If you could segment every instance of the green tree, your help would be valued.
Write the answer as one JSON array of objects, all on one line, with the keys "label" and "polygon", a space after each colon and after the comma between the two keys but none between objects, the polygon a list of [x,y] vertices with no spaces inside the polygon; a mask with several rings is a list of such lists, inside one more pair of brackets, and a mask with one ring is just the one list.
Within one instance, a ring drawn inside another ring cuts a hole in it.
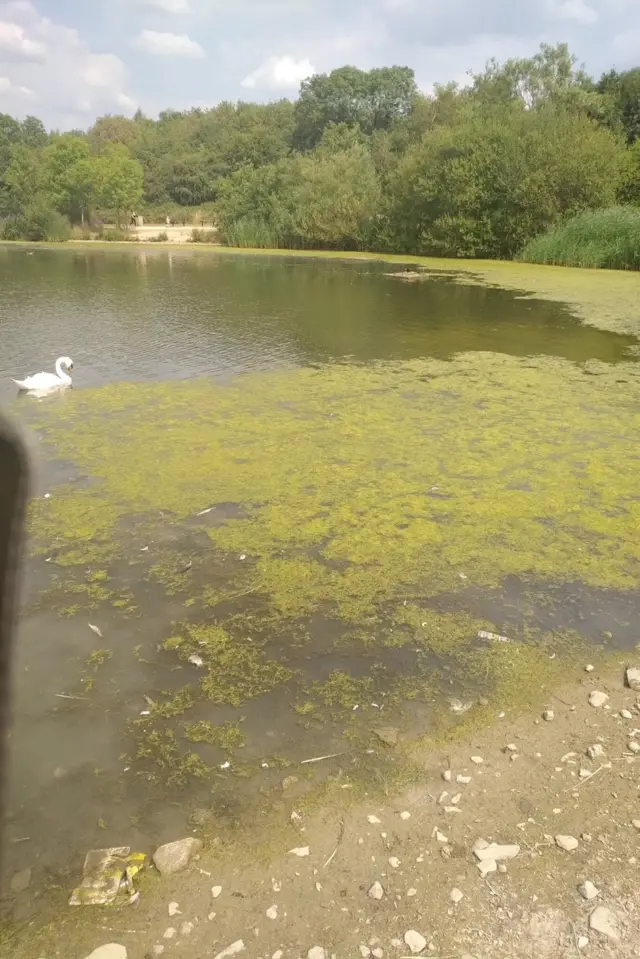
[{"label": "green tree", "polygon": [[85,139],[72,135],[55,136],[44,151],[45,178],[47,192],[55,209],[72,219],[80,219],[86,202],[84,172],[90,160],[89,143]]},{"label": "green tree", "polygon": [[597,85],[598,91],[611,100],[614,118],[624,131],[628,143],[633,144],[640,136],[640,68],[636,68],[622,73],[613,70],[603,75]]},{"label": "green tree", "polygon": [[510,257],[520,250],[529,239],[549,228],[565,216],[614,203],[627,163],[622,141],[581,113],[575,113],[548,103],[535,110],[526,110],[517,102],[477,106],[469,117],[453,127],[440,127],[409,151],[397,170],[391,190],[393,232],[396,249],[414,252],[467,257]]},{"label": "green tree", "polygon": [[359,125],[365,134],[390,128],[394,122],[404,118],[410,114],[417,92],[414,71],[407,67],[380,68],[366,72],[347,65],[328,74],[316,75],[303,83],[295,109],[296,127],[294,137],[295,144],[298,148],[308,150],[313,148],[321,139],[326,128],[331,124]]},{"label": "green tree", "polygon": [[41,120],[33,116],[27,116],[21,125],[21,140],[27,146],[33,149],[41,149],[48,143],[48,134]]},{"label": "green tree", "polygon": [[111,144],[97,162],[97,183],[96,195],[101,206],[115,211],[118,226],[120,226],[123,211],[135,209],[141,202],[144,190],[144,171],[139,161],[133,159],[125,146]]},{"label": "green tree", "polygon": [[4,179],[5,189],[5,201],[4,205],[6,213],[16,215],[25,209],[31,202],[43,192],[45,181],[42,154],[20,143],[12,149],[11,162],[5,173]]}]

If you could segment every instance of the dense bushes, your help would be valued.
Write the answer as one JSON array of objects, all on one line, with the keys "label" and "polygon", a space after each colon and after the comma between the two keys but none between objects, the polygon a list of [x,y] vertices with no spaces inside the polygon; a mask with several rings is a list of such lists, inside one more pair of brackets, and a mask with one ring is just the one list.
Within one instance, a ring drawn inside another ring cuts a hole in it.
[{"label": "dense bushes", "polygon": [[0,226],[0,237],[5,240],[25,240],[35,242],[63,242],[69,240],[71,236],[71,226],[68,219],[47,205],[39,203],[35,203],[26,207],[24,212],[8,217]]},{"label": "dense bushes", "polygon": [[568,220],[553,230],[536,238],[526,245],[519,258],[525,262],[595,268],[626,269],[640,269],[640,210],[629,207],[613,207],[605,210],[588,211]]}]

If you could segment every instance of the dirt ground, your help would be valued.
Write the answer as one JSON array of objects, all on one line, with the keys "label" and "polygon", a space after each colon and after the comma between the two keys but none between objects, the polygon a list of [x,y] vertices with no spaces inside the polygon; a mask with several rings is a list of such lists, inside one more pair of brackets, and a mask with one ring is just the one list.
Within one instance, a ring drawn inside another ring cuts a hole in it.
[{"label": "dirt ground", "polygon": [[[294,959],[311,955],[309,959],[410,956],[413,930],[417,954],[442,959],[530,959],[615,956],[622,959],[640,956],[640,886],[637,879],[640,850],[640,758],[628,744],[640,741],[640,696],[624,686],[625,660],[615,659],[604,670],[582,671],[531,715],[497,716],[493,725],[468,740],[423,755],[424,778],[400,793],[352,799],[347,768],[336,773],[331,803],[300,817],[287,784],[273,814],[279,824],[261,845],[229,843],[213,829],[200,856],[183,873],[163,878],[151,869],[142,882],[140,902],[120,908],[68,907],[68,890],[59,890],[55,922],[41,929],[42,921],[53,917],[25,891],[15,896],[16,913],[32,917],[9,933],[0,954],[18,959],[82,959],[107,942],[123,945],[129,959],[163,955],[171,959],[192,959],[240,954],[250,959]],[[472,848],[478,839],[520,846],[519,854],[482,879]],[[597,907],[604,907],[619,939],[590,929],[590,918]],[[611,698],[597,709],[588,703],[591,690],[603,691]],[[555,836],[571,836],[578,842],[571,852],[557,846]],[[577,888],[588,879],[598,894],[588,902]],[[309,846],[309,854],[300,858],[288,850]],[[375,882],[381,884],[381,899],[369,894]],[[381,747],[403,753],[401,744]]]},{"label": "dirt ground", "polygon": [[[166,233],[168,237],[167,242],[176,244],[187,243],[191,240],[194,227],[193,225],[181,226],[167,226],[163,224],[153,224],[140,227],[135,227],[131,228],[131,234],[137,236],[140,241],[144,242],[156,237],[162,233]],[[211,230],[210,226],[204,229]]]}]

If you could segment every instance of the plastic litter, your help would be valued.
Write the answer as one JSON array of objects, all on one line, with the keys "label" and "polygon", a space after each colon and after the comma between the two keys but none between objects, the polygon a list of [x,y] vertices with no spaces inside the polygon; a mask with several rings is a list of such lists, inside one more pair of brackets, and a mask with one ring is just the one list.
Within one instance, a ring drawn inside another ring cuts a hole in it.
[{"label": "plastic litter", "polygon": [[130,904],[140,899],[134,885],[135,877],[149,864],[145,853],[131,853],[130,847],[112,847],[105,849],[91,850],[87,853],[83,869],[83,879],[79,887],[74,890],[70,899],[70,905],[111,905],[120,897],[129,897]]}]

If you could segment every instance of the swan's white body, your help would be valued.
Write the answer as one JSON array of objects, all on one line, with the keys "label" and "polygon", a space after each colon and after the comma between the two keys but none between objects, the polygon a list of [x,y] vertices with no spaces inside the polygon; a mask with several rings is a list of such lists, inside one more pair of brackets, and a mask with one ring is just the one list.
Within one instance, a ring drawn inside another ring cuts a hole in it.
[{"label": "swan's white body", "polygon": [[68,372],[73,369],[73,361],[68,357],[60,357],[56,363],[56,374],[43,372],[27,377],[22,381],[14,380],[19,389],[25,391],[41,393],[45,393],[64,388],[72,385],[72,379]]}]

